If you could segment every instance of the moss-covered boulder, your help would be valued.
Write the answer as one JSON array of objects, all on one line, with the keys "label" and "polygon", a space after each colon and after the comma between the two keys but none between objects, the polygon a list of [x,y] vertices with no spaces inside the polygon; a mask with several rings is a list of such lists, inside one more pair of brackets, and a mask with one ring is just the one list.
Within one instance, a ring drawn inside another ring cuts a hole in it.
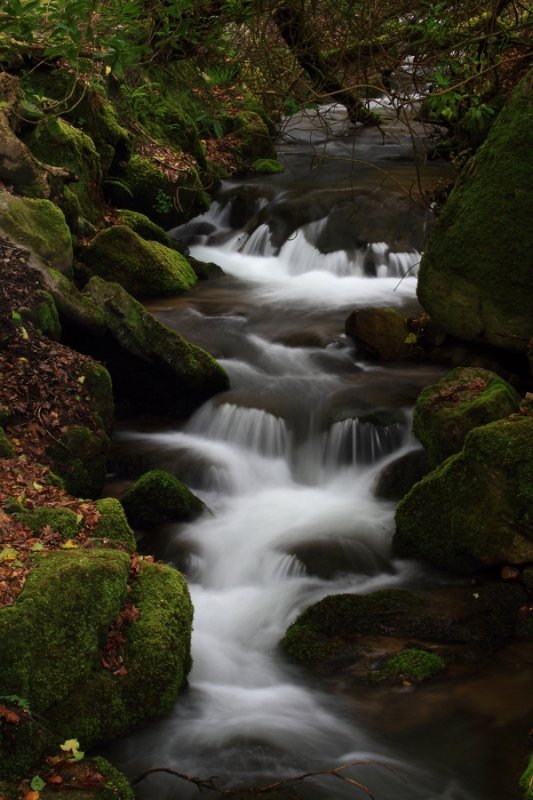
[{"label": "moss-covered boulder", "polygon": [[[157,717],[170,709],[190,670],[190,641],[192,609],[184,578],[176,571],[163,565],[141,562],[137,578],[131,582],[129,555],[117,550],[84,550],[53,552],[38,559],[14,605],[0,609],[0,632],[3,644],[0,657],[0,694],[23,698],[37,724],[28,734],[33,740],[33,747],[14,747],[4,728],[0,732],[0,778],[23,772],[36,762],[43,751],[41,741],[49,746],[51,736],[57,742],[76,737],[83,749],[99,741],[105,741],[129,731],[140,722]],[[118,627],[125,645],[114,652],[110,633]],[[122,611],[131,609],[126,617]]]},{"label": "moss-covered boulder", "polygon": [[171,248],[175,246],[173,241],[163,228],[158,225],[145,215],[139,212],[128,209],[122,209],[117,212],[120,224],[128,226],[137,234],[144,239],[157,242]]},{"label": "moss-covered boulder", "polygon": [[129,549],[136,550],[136,542],[134,533],[129,524],[122,505],[116,498],[103,498],[96,501],[96,507],[100,515],[97,528],[92,538],[96,538],[121,543]]},{"label": "moss-covered boulder", "polygon": [[189,520],[201,513],[204,507],[202,501],[191,492],[186,485],[169,473],[162,470],[153,470],[144,474],[123,496],[121,500],[129,522],[135,527],[143,528],[171,521],[184,521]]},{"label": "moss-covered boulder", "polygon": [[533,156],[533,69],[517,85],[495,122],[485,142],[463,170],[433,229],[422,258],[418,283],[418,296],[424,308],[438,324],[454,336],[465,340],[486,342],[511,350],[525,351],[533,332],[533,286],[529,261],[523,254],[533,252],[533,201],[530,184]]},{"label": "moss-covered boulder", "polygon": [[396,514],[396,531],[393,541],[395,551],[399,556],[426,559],[438,566],[462,570],[474,570],[480,567],[505,564],[527,564],[533,560],[533,417],[514,415],[508,418],[475,428],[467,434],[462,451],[447,460],[413,487],[398,506]]},{"label": "moss-covered boulder", "polygon": [[414,354],[413,347],[416,342],[416,336],[410,334],[407,317],[402,312],[392,308],[366,308],[353,311],[345,321],[345,332],[373,356],[381,360],[387,361],[412,358]]},{"label": "moss-covered boulder", "polygon": [[51,294],[47,291],[39,290],[36,294],[36,303],[30,307],[24,307],[20,309],[20,313],[23,318],[29,320],[33,324],[37,331],[50,338],[58,341],[61,336],[61,328],[58,311],[53,298]]},{"label": "moss-covered boulder", "polygon": [[83,253],[83,260],[89,267],[92,273],[105,279],[117,282],[136,298],[143,298],[175,294],[190,289],[197,281],[196,275],[184,256],[159,242],[145,240],[126,225],[117,225],[101,231],[92,241]]},{"label": "moss-covered boulder", "polygon": [[413,431],[426,450],[430,465],[435,466],[451,455],[461,450],[466,435],[471,429],[508,416],[518,411],[520,400],[518,393],[504,380],[494,373],[484,369],[471,367],[454,369],[435,384],[423,390],[416,401],[413,419]]},{"label": "moss-covered boulder", "polygon": [[48,527],[53,531],[58,533],[66,539],[74,538],[79,532],[82,519],[75,512],[68,508],[42,506],[28,510],[24,510],[17,514],[17,520],[33,531],[37,534],[41,532],[43,528]]},{"label": "moss-covered boulder", "polygon": [[200,348],[191,344],[177,333],[158,321],[120,286],[96,277],[91,279],[86,288],[87,294],[104,313],[106,322],[106,335],[92,340],[93,352],[100,346],[99,355],[109,369],[113,379],[113,384],[120,397],[141,408],[157,413],[177,415],[189,413],[215,394],[229,388],[228,376],[223,369],[210,355]]},{"label": "moss-covered boulder", "polygon": [[84,387],[89,396],[91,407],[97,417],[97,421],[108,435],[112,432],[114,420],[114,403],[112,382],[111,377],[107,369],[101,364],[95,361],[87,360],[83,365],[81,378]]},{"label": "moss-covered boulder", "polygon": [[48,200],[22,198],[11,195],[6,192],[0,192],[0,234],[17,245],[27,248],[61,272],[68,270],[72,266],[73,255],[71,235],[63,214],[60,209]]},{"label": "moss-covered boulder", "polygon": [[59,314],[60,322],[68,337],[72,336],[72,331],[83,331],[83,338],[87,339],[93,336],[103,336],[106,330],[106,323],[105,316],[102,311],[91,297],[79,291],[75,284],[64,275],[54,269],[49,269],[43,264],[37,264],[44,278],[48,291],[52,296]]},{"label": "moss-covered boulder", "polygon": [[177,174],[173,180],[153,162],[139,155],[134,155],[120,170],[114,183],[109,183],[109,192],[115,204],[141,212],[161,225],[166,229],[174,225],[184,222],[208,208],[210,200],[196,168],[192,167]]},{"label": "moss-covered boulder", "polygon": [[25,141],[36,157],[47,163],[69,169],[75,175],[77,180],[70,184],[68,188],[78,202],[81,216],[93,224],[99,222],[102,213],[103,199],[101,186],[102,172],[99,155],[92,139],[85,133],[60,117],[50,117],[39,122]]},{"label": "moss-covered boulder", "polygon": [[60,438],[54,441],[48,446],[46,454],[48,462],[64,481],[67,491],[71,494],[78,497],[97,497],[105,483],[107,457],[109,450],[109,439],[104,430],[92,429],[84,425],[76,425],[68,428],[62,433]]}]

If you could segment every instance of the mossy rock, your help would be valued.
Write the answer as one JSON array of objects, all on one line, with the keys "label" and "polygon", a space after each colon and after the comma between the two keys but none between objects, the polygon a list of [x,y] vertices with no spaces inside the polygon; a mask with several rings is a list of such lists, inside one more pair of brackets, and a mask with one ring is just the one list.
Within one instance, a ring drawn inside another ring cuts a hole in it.
[{"label": "mossy rock", "polygon": [[129,524],[122,505],[116,498],[103,498],[96,501],[96,507],[101,516],[98,522],[98,526],[92,537],[121,543],[131,550],[135,551],[136,547],[136,542],[134,533]]},{"label": "mossy rock", "polygon": [[158,242],[145,240],[126,225],[117,225],[101,231],[92,241],[83,254],[83,260],[95,275],[118,283],[136,298],[143,298],[177,294],[193,287],[197,279],[195,273],[187,261],[181,254]]},{"label": "mossy rock", "polygon": [[121,499],[128,521],[135,527],[144,528],[172,521],[184,521],[189,520],[201,513],[204,507],[202,502],[190,491],[186,485],[169,473],[162,470],[153,470],[142,475],[132,488],[125,493]]},{"label": "mossy rock", "polygon": [[353,311],[345,321],[345,332],[361,345],[372,355],[383,361],[388,361],[413,358],[414,353],[407,318],[402,312],[392,308],[367,308]]},{"label": "mossy rock", "polygon": [[379,683],[383,682],[400,683],[408,682],[419,684],[443,672],[446,668],[445,661],[437,654],[416,648],[408,647],[386,658],[385,662],[379,666],[378,670],[369,674],[369,681]]},{"label": "mossy rock", "polygon": [[109,450],[109,439],[103,430],[95,431],[83,425],[77,425],[69,428],[61,435],[60,439],[48,446],[47,453],[51,466],[64,480],[66,489],[71,494],[78,497],[97,497],[104,485],[106,473],[106,463]]},{"label": "mossy rock", "polygon": [[92,336],[102,337],[106,330],[105,316],[102,311],[91,297],[80,292],[73,282],[56,270],[43,267],[41,270],[48,290],[52,296],[59,314],[61,325],[68,331],[75,329],[82,329],[84,333],[84,338]]},{"label": "mossy rock", "polygon": [[[178,572],[164,565],[141,562],[138,577],[128,590],[130,555],[116,550],[83,550],[50,553],[37,559],[23,590],[13,606],[0,609],[0,633],[4,644],[0,658],[0,694],[23,697],[39,720],[39,727],[53,734],[57,742],[77,737],[82,749],[127,733],[140,723],[169,712],[191,666],[190,647],[192,608],[185,580]],[[140,614],[121,629],[125,639],[123,657],[124,669],[115,674],[101,664],[109,631],[117,620],[126,600],[139,610]],[[0,744],[0,767],[3,776],[29,769],[41,752],[18,750],[7,759],[6,743],[2,737]]]},{"label": "mossy rock", "polygon": [[188,260],[198,279],[201,280],[210,280],[219,278],[224,276],[224,272],[221,267],[213,262],[203,262],[196,259],[194,257],[188,256]]},{"label": "mossy rock", "polygon": [[[102,757],[86,757],[75,763],[63,764],[58,771],[63,783],[46,785],[39,792],[39,800],[134,800],[134,793],[125,776]],[[15,776],[3,785],[0,781],[0,793],[6,794],[6,800],[17,800],[31,790],[31,784],[35,775],[44,779],[53,775],[48,765],[40,764],[31,771],[33,774]],[[61,753],[61,748],[57,746],[46,755],[54,756]]]},{"label": "mossy rock", "polygon": [[158,225],[145,215],[139,212],[128,209],[122,209],[118,211],[119,223],[127,226],[144,239],[151,241],[155,241],[168,247],[173,248],[174,242],[162,227]]},{"label": "mossy rock", "polygon": [[418,297],[424,308],[436,323],[452,335],[464,340],[485,342],[507,349],[525,352],[532,335],[533,305],[533,287],[529,260],[523,254],[533,252],[533,201],[530,186],[533,152],[533,69],[517,85],[493,125],[484,143],[464,168],[452,191],[424,249],[418,280]]},{"label": "mossy rock", "polygon": [[37,534],[41,532],[44,527],[50,527],[53,531],[58,533],[66,539],[74,538],[79,532],[82,519],[73,510],[66,508],[43,507],[45,506],[29,510],[25,510],[17,514],[17,520],[29,528]]},{"label": "mossy rock", "polygon": [[435,384],[423,390],[416,401],[413,419],[413,431],[426,450],[431,467],[435,466],[462,449],[465,437],[471,429],[508,416],[518,411],[520,400],[518,393],[504,380],[494,373],[484,369],[471,367],[465,368],[460,367],[453,370]]},{"label": "mossy rock", "polygon": [[225,119],[225,127],[238,138],[238,143],[234,148],[235,154],[247,162],[256,163],[260,160],[276,160],[276,156],[271,129],[263,116],[255,111],[243,110]]},{"label": "mossy rock", "polygon": [[0,458],[12,458],[15,454],[15,450],[4,430],[1,426],[0,429]]},{"label": "mossy rock", "polygon": [[415,485],[398,506],[396,514],[396,531],[393,541],[395,552],[402,557],[427,559],[437,566],[469,571],[484,566],[511,564],[526,564],[533,561],[533,417],[514,416],[472,429],[467,435],[461,452],[451,457]]},{"label": "mossy rock", "polygon": [[94,277],[86,287],[87,294],[104,313],[107,326],[107,335],[102,341],[101,355],[112,375],[114,388],[120,397],[133,403],[136,408],[144,408],[152,412],[176,415],[189,413],[215,394],[228,388],[229,384],[227,375],[223,369],[210,355],[158,321],[120,286]]},{"label": "mossy rock", "polygon": [[304,610],[290,626],[281,642],[281,646],[288,655],[312,669],[321,670],[336,661],[356,658],[357,646],[354,637],[371,633],[381,633],[394,630],[398,634],[409,634],[412,630],[412,621],[415,614],[423,614],[427,602],[418,595],[404,590],[388,589],[365,595],[345,594],[331,595]]},{"label": "mossy rock", "polygon": [[180,174],[177,180],[170,180],[167,175],[151,161],[141,156],[135,155],[121,168],[113,182],[109,181],[108,191],[115,205],[141,212],[166,229],[183,222],[204,211],[209,207],[210,199],[201,181],[199,172],[194,168]]},{"label": "mossy rock", "polygon": [[379,473],[374,492],[375,496],[387,500],[399,500],[419,481],[426,475],[429,470],[426,452],[421,448],[410,451],[389,462]]},{"label": "mossy rock", "polygon": [[61,326],[57,309],[52,295],[48,291],[38,290],[37,295],[38,301],[32,308],[21,308],[20,312],[23,318],[30,321],[40,333],[54,340],[59,341],[61,337]]},{"label": "mossy rock", "polygon": [[283,165],[277,159],[265,158],[260,158],[255,161],[252,166],[252,170],[257,174],[270,175],[282,173],[285,169]]},{"label": "mossy rock", "polygon": [[522,794],[523,800],[533,800],[533,755],[532,755],[526,768],[520,778],[520,787]]},{"label": "mossy rock", "polygon": [[52,117],[39,122],[31,133],[26,139],[26,143],[34,155],[43,162],[70,170],[78,179],[69,185],[69,189],[78,200],[82,215],[85,219],[94,224],[99,222],[102,214],[103,198],[101,187],[102,173],[100,158],[93,141],[89,136],[60,117]]},{"label": "mossy rock", "polygon": [[83,683],[83,690],[75,689],[60,703],[47,711],[47,718],[54,730],[58,730],[66,738],[77,737],[85,748],[95,742],[109,741],[123,734],[142,722],[160,717],[170,711],[180,690],[184,687],[191,666],[190,645],[192,622],[192,606],[184,578],[179,572],[165,565],[140,562],[140,571],[128,598],[141,612],[139,618],[127,626],[124,653],[125,674],[117,676],[102,668],[93,670]]},{"label": "mossy rock", "polygon": [[98,418],[103,428],[109,436],[112,432],[114,420],[114,403],[112,382],[111,377],[107,369],[101,364],[95,361],[86,361],[82,367],[83,386],[90,396],[91,405]]},{"label": "mossy rock", "polygon": [[73,255],[71,235],[63,214],[60,209],[48,200],[17,197],[0,191],[0,233],[14,243],[33,252],[57,270],[64,272],[72,266]]}]

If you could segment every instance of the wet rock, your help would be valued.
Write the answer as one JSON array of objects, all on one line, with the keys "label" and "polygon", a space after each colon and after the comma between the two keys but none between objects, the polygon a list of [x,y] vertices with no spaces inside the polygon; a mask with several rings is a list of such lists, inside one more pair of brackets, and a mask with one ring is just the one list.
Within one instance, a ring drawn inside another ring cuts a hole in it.
[{"label": "wet rock", "polygon": [[469,571],[485,566],[523,565],[533,561],[533,417],[514,415],[471,430],[466,436],[463,448],[457,455],[452,456],[414,486],[398,506],[396,514],[396,531],[393,541],[395,552],[402,557],[427,559],[437,566]]},{"label": "wet rock", "polygon": [[413,419],[413,431],[426,450],[430,465],[435,466],[462,448],[465,437],[471,429],[508,416],[518,411],[520,398],[517,392],[504,380],[497,375],[487,370],[470,367],[454,369],[435,384],[423,390],[416,401]]},{"label": "wet rock", "polygon": [[494,123],[486,140],[477,153],[465,166],[437,221],[424,251],[419,274],[418,296],[424,308],[438,324],[451,334],[464,340],[490,343],[498,347],[525,352],[532,335],[533,303],[533,287],[528,259],[523,254],[533,252],[532,204],[529,177],[531,173],[533,145],[533,127],[531,123],[533,108],[533,71],[530,70],[518,84]]},{"label": "wet rock", "polygon": [[353,311],[345,321],[345,332],[374,357],[384,361],[411,359],[416,355],[414,348],[416,344],[416,337],[410,331],[407,317],[399,310],[392,308],[368,308]]},{"label": "wet rock", "polygon": [[132,487],[121,497],[121,502],[129,522],[135,527],[143,528],[155,526],[170,521],[186,521],[192,519],[200,514],[204,508],[203,503],[190,491],[188,487],[171,474],[161,470],[152,470],[141,476]]},{"label": "wet rock", "polygon": [[416,449],[404,454],[385,466],[379,474],[374,492],[375,496],[387,500],[399,500],[406,495],[411,488],[426,475],[429,469],[426,452],[422,449]]}]

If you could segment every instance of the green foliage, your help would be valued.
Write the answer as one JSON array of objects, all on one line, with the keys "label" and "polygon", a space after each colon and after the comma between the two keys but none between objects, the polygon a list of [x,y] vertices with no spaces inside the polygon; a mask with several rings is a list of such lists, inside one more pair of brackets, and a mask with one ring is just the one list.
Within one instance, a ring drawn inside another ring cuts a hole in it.
[{"label": "green foliage", "polygon": [[416,648],[409,647],[387,658],[382,668],[376,674],[372,673],[369,677],[373,680],[405,681],[420,683],[442,672],[446,667],[444,660],[436,654]]}]

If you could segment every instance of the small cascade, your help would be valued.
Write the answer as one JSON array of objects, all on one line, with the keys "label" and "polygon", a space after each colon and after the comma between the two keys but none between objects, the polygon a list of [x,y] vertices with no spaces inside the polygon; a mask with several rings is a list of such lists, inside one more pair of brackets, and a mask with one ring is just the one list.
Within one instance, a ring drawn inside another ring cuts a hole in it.
[{"label": "small cascade", "polygon": [[286,455],[290,443],[290,439],[285,422],[281,419],[261,409],[241,407],[227,403],[214,408],[210,404],[203,407],[189,422],[187,426],[187,432],[200,434],[210,439],[226,441],[245,448],[269,458],[276,458]]},{"label": "small cascade", "polygon": [[240,248],[241,253],[250,255],[267,256],[275,255],[275,249],[271,243],[271,233],[267,224],[260,224]]},{"label": "small cascade", "polygon": [[379,460],[399,449],[406,441],[407,428],[404,424],[396,423],[388,425],[377,425],[373,423],[350,418],[333,424],[323,438],[323,451],[322,462],[327,471],[335,470],[341,465],[373,465]]}]

